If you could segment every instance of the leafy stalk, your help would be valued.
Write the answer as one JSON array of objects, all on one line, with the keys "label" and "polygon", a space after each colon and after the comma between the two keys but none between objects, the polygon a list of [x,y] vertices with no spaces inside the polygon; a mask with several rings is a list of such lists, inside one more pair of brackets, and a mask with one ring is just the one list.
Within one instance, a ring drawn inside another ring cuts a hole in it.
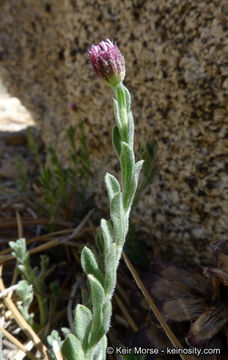
[{"label": "leafy stalk", "polygon": [[75,312],[75,335],[69,334],[63,343],[62,348],[63,354],[67,360],[106,360],[106,355],[107,339],[106,335],[109,329],[112,313],[111,300],[116,284],[116,274],[129,226],[129,219],[131,207],[133,202],[143,161],[135,162],[135,157],[133,148],[134,126],[133,117],[130,108],[131,101],[129,92],[121,81],[114,88],[116,98],[114,101],[114,110],[116,121],[116,125],[113,131],[113,144],[120,162],[121,172],[121,185],[114,176],[108,173],[105,177],[105,181],[110,203],[110,214],[111,222],[102,218],[97,237],[97,245],[99,252],[98,260],[92,251],[86,247],[83,248],[81,256],[82,267],[88,278],[92,306],[85,305],[78,305]]},{"label": "leafy stalk", "polygon": [[[23,280],[19,284],[19,295],[23,301],[23,305],[20,309],[23,315],[30,323],[34,328],[43,327],[46,323],[48,314],[47,303],[47,299],[42,295],[45,291],[45,285],[44,278],[47,267],[49,262],[49,258],[45,255],[41,256],[41,269],[38,275],[38,267],[32,268],[30,262],[30,255],[26,247],[26,243],[24,237],[15,242],[10,240],[9,245],[13,250],[11,255],[15,256],[19,264],[18,269],[22,276]],[[33,314],[29,314],[28,310],[33,298],[33,289],[38,303],[40,316],[40,324],[39,326],[33,322]]]}]

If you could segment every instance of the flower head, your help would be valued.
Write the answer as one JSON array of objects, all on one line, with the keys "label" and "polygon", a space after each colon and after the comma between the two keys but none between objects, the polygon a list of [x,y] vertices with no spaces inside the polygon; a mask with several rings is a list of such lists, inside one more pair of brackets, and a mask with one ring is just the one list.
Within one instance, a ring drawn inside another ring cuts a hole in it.
[{"label": "flower head", "polygon": [[125,61],[123,56],[117,46],[108,39],[106,41],[102,41],[97,45],[93,45],[89,52],[89,56],[95,73],[99,77],[106,82],[112,87],[114,87],[120,82],[124,80],[125,76]]}]

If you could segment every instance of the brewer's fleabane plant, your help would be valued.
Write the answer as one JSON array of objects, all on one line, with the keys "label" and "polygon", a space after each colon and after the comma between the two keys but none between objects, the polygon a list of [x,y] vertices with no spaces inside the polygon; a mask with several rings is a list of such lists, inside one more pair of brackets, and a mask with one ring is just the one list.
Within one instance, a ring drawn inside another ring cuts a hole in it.
[{"label": "brewer's fleabane plant", "polygon": [[81,261],[83,269],[87,276],[91,296],[84,300],[84,305],[77,305],[75,313],[75,335],[71,334],[67,336],[62,346],[62,350],[64,357],[68,360],[106,360],[106,354],[107,340],[106,335],[109,329],[112,311],[111,300],[116,284],[116,274],[123,247],[129,227],[129,216],[135,193],[137,188],[140,171],[144,161],[135,162],[135,157],[133,148],[134,138],[134,123],[131,108],[131,100],[129,91],[122,83],[125,76],[125,63],[124,58],[117,46],[109,40],[105,40],[98,45],[93,45],[89,53],[91,63],[96,74],[112,88],[116,97],[114,100],[114,110],[116,122],[113,131],[113,144],[120,162],[121,170],[121,185],[114,176],[108,173],[105,177],[105,181],[110,203],[110,221],[103,219],[97,233],[96,243],[97,241],[98,254],[87,247],[82,248]]}]

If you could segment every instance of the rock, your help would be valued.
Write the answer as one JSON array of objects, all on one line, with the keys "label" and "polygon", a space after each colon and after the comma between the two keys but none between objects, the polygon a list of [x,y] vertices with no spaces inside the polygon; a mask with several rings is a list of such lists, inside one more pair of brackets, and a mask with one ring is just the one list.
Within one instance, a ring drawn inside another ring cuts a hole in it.
[{"label": "rock", "polygon": [[2,177],[8,179],[15,179],[17,175],[18,171],[17,163],[15,159],[10,157],[11,158],[4,159],[1,161],[0,172],[0,177]]},{"label": "rock", "polygon": [[24,146],[27,144],[27,140],[26,131],[24,130],[16,132],[4,132],[4,134],[3,135],[1,131],[0,134],[0,138],[2,138],[3,139],[5,144],[7,145],[14,146]]},{"label": "rock", "polygon": [[34,124],[34,123],[27,109],[21,104],[20,100],[14,97],[10,97],[5,91],[0,91],[0,131],[11,131],[9,132],[19,131],[26,128],[28,126],[30,126]]},{"label": "rock", "polygon": [[209,250],[209,242],[226,239],[228,207],[223,178],[227,172],[227,151],[225,135],[227,131],[227,106],[226,99],[227,77],[225,49],[227,18],[226,0],[183,0],[105,1],[88,2],[83,0],[73,1],[22,0],[17,2],[2,0],[0,7],[0,55],[1,75],[11,94],[18,97],[34,117],[46,145],[53,145],[64,162],[68,162],[69,154],[65,133],[69,124],[77,125],[78,118],[68,105],[73,101],[80,110],[85,123],[93,173],[90,188],[97,195],[97,204],[101,207],[108,204],[103,178],[106,171],[113,171],[116,160],[110,139],[114,119],[112,107],[112,94],[94,75],[88,60],[87,51],[91,45],[108,37],[116,41],[125,57],[127,66],[126,86],[131,90],[136,129],[136,148],[143,142],[155,136],[159,145],[159,162],[160,172],[147,195],[142,201],[135,217],[140,226],[145,226],[151,232],[151,239],[160,245],[160,249],[173,259],[182,259],[186,262],[207,263],[212,259]]}]

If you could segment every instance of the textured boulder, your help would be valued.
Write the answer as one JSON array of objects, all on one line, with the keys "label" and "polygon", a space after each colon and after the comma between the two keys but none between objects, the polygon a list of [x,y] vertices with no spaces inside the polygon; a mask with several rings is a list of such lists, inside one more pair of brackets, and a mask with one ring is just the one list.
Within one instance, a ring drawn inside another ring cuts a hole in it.
[{"label": "textured boulder", "polygon": [[103,176],[106,171],[118,170],[117,163],[110,139],[114,119],[110,91],[94,75],[88,61],[87,51],[92,44],[108,38],[116,41],[126,59],[127,68],[126,85],[133,95],[133,109],[136,125],[136,148],[143,142],[155,136],[159,146],[159,174],[142,201],[134,219],[150,233],[151,241],[157,242],[162,250],[178,259],[184,258],[190,261],[205,263],[210,262],[209,242],[225,239],[227,228],[226,218],[228,214],[226,194],[228,169],[226,140],[227,126],[225,116],[227,112],[226,97],[228,84],[225,54],[228,9],[225,0],[154,0],[98,1],[74,0],[59,1],[53,0],[0,0],[0,55],[1,77],[11,93],[19,98],[31,112],[40,129],[44,141],[55,146],[64,161],[68,159],[65,133],[69,124],[76,125],[77,119],[68,106],[73,100],[80,110],[85,123],[94,177],[90,186],[101,200],[100,205],[108,203],[107,197],[99,195],[105,191]]}]

